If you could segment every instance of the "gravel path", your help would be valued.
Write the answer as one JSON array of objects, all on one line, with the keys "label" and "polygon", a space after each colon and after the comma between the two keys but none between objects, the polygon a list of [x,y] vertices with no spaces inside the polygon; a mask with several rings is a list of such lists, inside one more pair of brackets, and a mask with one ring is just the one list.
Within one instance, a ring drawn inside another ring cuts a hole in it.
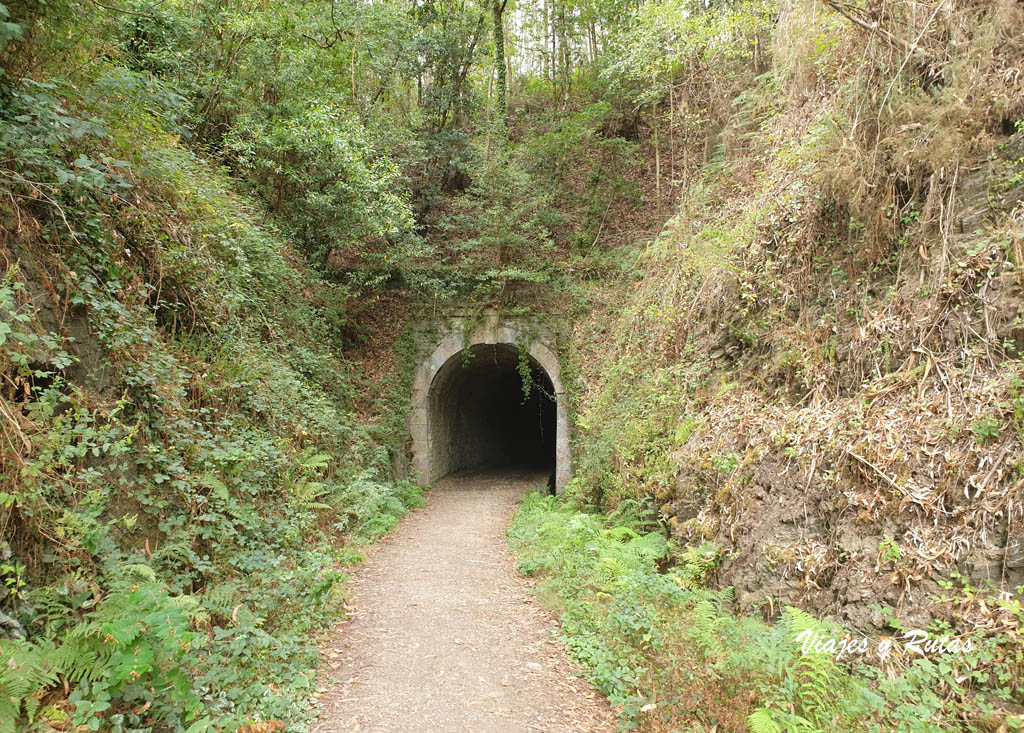
[{"label": "gravel path", "polygon": [[613,731],[615,717],[604,698],[589,686],[550,632],[555,622],[530,596],[530,582],[518,574],[503,534],[518,499],[542,477],[532,474],[468,474],[447,479],[430,492],[426,507],[407,516],[399,528],[376,548],[350,585],[350,618],[339,625],[324,647],[325,669],[321,681],[322,718],[312,729],[317,733],[340,731],[545,731]]}]

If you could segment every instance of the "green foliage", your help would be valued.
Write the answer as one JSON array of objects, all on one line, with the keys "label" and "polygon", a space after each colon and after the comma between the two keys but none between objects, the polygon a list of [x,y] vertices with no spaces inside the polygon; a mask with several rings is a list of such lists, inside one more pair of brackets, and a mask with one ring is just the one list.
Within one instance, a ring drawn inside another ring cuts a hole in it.
[{"label": "green foliage", "polygon": [[782,733],[783,729],[780,724],[776,722],[770,710],[759,708],[749,715],[747,720],[751,733]]},{"label": "green foliage", "polygon": [[890,535],[885,535],[884,539],[879,544],[879,550],[882,560],[889,563],[898,564],[902,559],[902,552],[898,543]]},{"label": "green foliage", "polygon": [[[309,718],[318,656],[309,636],[336,616],[344,567],[357,557],[337,542],[339,528],[357,538],[376,538],[423,498],[416,486],[391,481],[390,453],[402,440],[396,426],[364,427],[352,413],[356,378],[338,346],[339,305],[348,293],[307,271],[274,226],[260,221],[259,208],[238,194],[225,174],[180,144],[181,96],[137,72],[98,63],[94,77],[81,85],[24,81],[4,91],[9,102],[0,118],[4,230],[21,234],[0,243],[6,268],[0,286],[0,418],[6,439],[0,449],[0,528],[14,555],[0,562],[0,610],[13,638],[1,640],[0,718],[5,726],[42,726],[47,721],[97,730],[232,728],[257,718],[281,720],[296,730]],[[174,65],[169,55],[139,51],[139,59],[166,74]],[[382,220],[355,217],[350,227],[379,233]],[[333,164],[373,165],[342,140],[338,149],[358,158]]]},{"label": "green foliage", "polygon": [[[900,668],[881,671],[877,655],[855,653],[857,641],[838,626],[789,606],[775,625],[731,614],[731,590],[709,591],[705,583],[722,557],[715,545],[675,547],[658,533],[642,534],[628,510],[618,518],[581,512],[575,503],[533,493],[524,499],[507,534],[522,571],[539,579],[539,597],[561,613],[562,633],[570,653],[589,669],[592,681],[619,708],[621,729],[635,729],[650,713],[666,724],[741,727],[766,731],[874,730],[938,731],[937,720],[963,719],[990,709],[984,702],[964,697],[941,699],[932,692],[938,688],[962,691],[967,679],[989,679],[979,666],[999,658],[999,674],[1008,681],[1019,659],[993,637],[973,653],[924,657],[903,656]],[[933,627],[934,639],[950,632],[948,628]],[[838,653],[840,641],[849,645],[850,652]],[[878,643],[863,640],[864,651]]]},{"label": "green foliage", "polygon": [[[671,454],[674,449],[686,443],[698,428],[696,420],[690,426],[681,413],[686,407],[687,382],[707,368],[706,362],[697,361],[661,369],[647,369],[638,357],[628,357],[608,362],[603,392],[578,424],[587,432],[586,444],[576,468],[576,485],[578,491],[601,496],[610,508],[620,501],[652,496],[658,501],[667,498],[677,468]],[[735,457],[725,456],[718,463],[723,471],[739,459]],[[618,472],[607,471],[610,464],[621,468]]]},{"label": "green foliage", "polygon": [[[62,105],[57,83],[25,80],[22,84],[5,91],[5,113],[0,119],[0,152],[9,163],[0,172],[0,182],[23,196],[39,200],[59,212],[70,202],[80,201],[83,196],[96,195],[109,198],[129,186],[122,174],[126,164],[101,151],[92,151],[97,141],[104,139],[107,133],[99,117],[70,114]],[[64,216],[62,221],[66,236],[77,237]]]},{"label": "green foliage", "polygon": [[413,220],[407,201],[397,186],[398,170],[388,158],[374,153],[365,130],[360,123],[335,105],[321,105],[300,110],[280,110],[272,117],[241,115],[225,142],[239,168],[243,171],[258,193],[314,259],[323,266],[334,249],[356,249],[365,260],[372,255],[379,264],[400,261],[404,256],[397,246],[412,236]]},{"label": "green foliage", "polygon": [[533,283],[543,283],[549,281],[548,266],[545,258],[551,249],[550,233],[544,223],[546,199],[537,192],[533,179],[508,150],[482,157],[472,187],[458,199],[459,212],[452,225],[458,230],[475,233],[459,242],[458,248],[463,251],[462,260],[463,268],[477,275],[478,288],[475,297],[496,299],[503,303],[516,302],[517,286]]},{"label": "green foliage", "polygon": [[640,192],[632,180],[639,166],[638,145],[620,137],[607,135],[604,130],[614,124],[616,112],[610,102],[603,101],[587,104],[577,111],[540,121],[536,134],[523,143],[524,162],[557,216],[550,216],[550,227],[564,237],[576,255],[590,255],[602,244],[601,235],[612,216],[640,204]]},{"label": "green foliage", "polygon": [[990,416],[981,418],[972,423],[970,427],[971,431],[973,432],[979,443],[983,443],[990,439],[998,438],[1000,427],[1000,421],[996,418]]},{"label": "green foliage", "polygon": [[691,0],[667,0],[663,2],[644,3],[637,9],[633,23],[625,25],[616,40],[615,62],[610,69],[644,82],[672,76],[678,69],[684,69],[694,61],[702,65],[712,65],[736,59],[749,59],[754,51],[753,39],[768,31],[777,5],[773,0],[744,0],[740,2]]},{"label": "green foliage", "polygon": [[677,446],[682,446],[688,441],[698,427],[698,423],[696,419],[691,417],[685,417],[678,425],[674,434],[674,440]]},{"label": "green foliage", "polygon": [[[944,11],[934,27],[914,2],[883,4],[867,45],[852,42],[842,19],[809,0],[520,1],[508,30],[509,115],[491,102],[492,3],[276,3],[126,0],[119,5],[62,0],[0,4],[0,427],[1,611],[8,667],[0,666],[0,721],[67,729],[227,728],[275,717],[297,730],[309,715],[316,655],[309,634],[330,620],[353,552],[339,544],[377,538],[423,498],[416,486],[392,478],[392,459],[403,450],[415,346],[405,337],[394,349],[402,364],[374,398],[347,348],[381,321],[366,309],[378,293],[512,306],[600,286],[602,276],[642,281],[636,303],[598,291],[612,319],[599,381],[582,416],[574,493],[614,512],[603,518],[548,499],[529,498],[512,530],[524,570],[536,574],[564,613],[567,643],[621,709],[624,727],[660,714],[721,729],[914,729],[970,717],[992,697],[1020,700],[1018,638],[995,635],[959,666],[916,659],[895,676],[797,652],[793,635],[826,627],[790,608],[773,627],[729,614],[730,593],[706,590],[725,554],[711,542],[678,547],[665,539],[656,517],[702,501],[710,508],[672,535],[714,537],[720,510],[758,462],[755,434],[730,445],[714,404],[743,390],[729,364],[737,352],[777,349],[775,362],[741,376],[772,396],[758,407],[769,416],[860,384],[869,374],[814,373],[816,362],[838,363],[843,296],[864,342],[872,315],[913,310],[879,310],[887,271],[925,274],[904,257],[937,222],[944,243],[967,153],[1021,115],[1011,68],[1018,54],[1010,4]],[[664,204],[686,184],[686,206],[649,249],[643,233]],[[962,421],[989,448],[1003,428],[1003,414]],[[873,371],[899,362],[900,337],[885,332]],[[979,278],[949,270],[918,289],[924,295]],[[812,445],[777,445],[795,472]],[[693,338],[697,326],[720,325],[721,349]],[[903,551],[887,535],[878,558],[905,566]],[[800,272],[822,287],[797,289],[785,279]],[[533,384],[526,359],[519,360],[525,394]],[[857,73],[838,77],[844,50]],[[867,230],[886,246],[869,257]],[[959,367],[937,358],[945,382]]]},{"label": "green foliage", "polygon": [[677,566],[676,580],[683,588],[694,589],[705,587],[711,574],[722,562],[723,556],[720,548],[712,543],[704,543],[696,546],[686,546],[682,552],[676,554],[675,558]]},{"label": "green foliage", "polygon": [[[147,718],[155,724],[172,725],[193,720],[203,708],[184,671],[192,661],[197,634],[191,631],[188,612],[197,609],[194,600],[186,596],[170,597],[166,588],[155,583],[155,572],[146,565],[119,567],[102,601],[81,615],[81,620],[63,630],[63,642],[58,646],[45,637],[40,641],[0,641],[0,650],[7,661],[0,673],[0,700],[11,705],[4,718],[13,723],[22,717],[31,722],[39,712],[38,690],[55,686],[61,678],[77,685],[69,700],[75,707],[74,723],[94,730],[113,722],[106,711],[137,706],[151,710]],[[113,729],[143,720],[136,714],[126,713]],[[51,623],[66,624],[66,619],[52,618]]]},{"label": "green foliage", "polygon": [[[23,34],[23,25],[16,23],[10,21],[11,16],[8,8],[5,4],[0,4],[0,52],[9,42],[22,38]],[[0,81],[7,75],[0,69]]]}]

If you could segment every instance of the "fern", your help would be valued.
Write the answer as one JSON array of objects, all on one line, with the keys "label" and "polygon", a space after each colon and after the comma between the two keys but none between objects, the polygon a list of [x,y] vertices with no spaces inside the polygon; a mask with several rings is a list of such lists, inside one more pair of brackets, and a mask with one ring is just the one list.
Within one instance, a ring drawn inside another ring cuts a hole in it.
[{"label": "fern", "polygon": [[17,722],[21,714],[21,700],[12,696],[9,696],[4,688],[0,685],[0,733],[15,733]]},{"label": "fern", "polygon": [[748,716],[747,720],[751,733],[782,733],[782,728],[775,720],[772,711],[765,708],[759,708],[755,712]]},{"label": "fern", "polygon": [[614,522],[620,526],[623,524],[636,524],[640,510],[640,504],[635,498],[625,498],[619,502],[618,506],[606,516],[609,521]]},{"label": "fern", "polygon": [[400,517],[406,513],[406,508],[401,499],[393,495],[389,495],[383,499],[381,510],[384,513]]},{"label": "fern", "polygon": [[604,531],[604,535],[616,541],[624,541],[636,538],[640,536],[636,531],[628,527],[622,526],[615,526]]},{"label": "fern", "polygon": [[325,468],[329,465],[332,458],[331,454],[327,453],[316,453],[315,449],[309,448],[298,459],[298,465],[302,468],[315,470]]},{"label": "fern", "polygon": [[[833,717],[834,712],[836,664],[829,653],[812,652],[799,654],[797,665],[798,683],[796,706],[805,717],[814,722],[827,722]],[[784,612],[784,623],[794,639],[804,632],[815,632],[824,636],[830,632],[817,618],[802,610],[794,607],[787,607]]]},{"label": "fern", "polygon": [[711,664],[715,664],[725,653],[725,648],[718,632],[718,627],[720,618],[718,610],[709,598],[703,596],[695,604],[689,615],[691,624],[688,635],[700,648],[702,652]]},{"label": "fern", "polygon": [[120,571],[123,575],[124,579],[135,582],[146,583],[157,583],[157,578],[156,573],[150,566],[139,563],[134,564],[127,564],[120,567]]},{"label": "fern", "polygon": [[51,659],[53,666],[71,682],[94,681],[101,679],[105,675],[112,649],[101,642],[93,625],[88,623],[82,623],[72,629],[65,637],[62,644],[54,650]]},{"label": "fern", "polygon": [[0,658],[3,662],[0,666],[0,733],[15,730],[17,721],[23,716],[31,720],[40,704],[35,694],[57,683],[58,675],[52,664],[53,645],[49,641],[36,644],[27,641],[3,640],[0,644]]},{"label": "fern", "polygon": [[603,572],[613,579],[621,575],[629,570],[629,566],[621,557],[614,555],[606,555],[601,557],[595,568]]},{"label": "fern", "polygon": [[699,546],[688,546],[678,557],[679,564],[674,573],[674,580],[683,588],[692,590],[705,587],[707,578],[713,569],[721,562],[722,554],[720,548],[711,543],[704,543]]},{"label": "fern", "polygon": [[808,653],[800,656],[799,667],[801,681],[798,689],[799,693],[799,708],[811,717],[816,719],[829,713],[832,706],[833,692],[831,688],[833,682],[832,673],[834,665],[830,656],[823,654]]},{"label": "fern", "polygon": [[207,586],[202,595],[202,605],[207,611],[220,616],[230,616],[237,603],[239,589],[237,583],[218,583]]},{"label": "fern", "polygon": [[826,630],[822,622],[812,615],[805,611],[797,607],[787,606],[783,612],[784,622],[795,638],[800,633],[807,631],[816,631],[821,633]]},{"label": "fern", "polygon": [[633,553],[645,563],[653,563],[667,556],[669,551],[669,546],[667,540],[660,533],[652,532],[645,535],[634,538],[627,543],[626,547],[627,551]]},{"label": "fern", "polygon": [[51,666],[49,657],[53,650],[53,643],[45,642],[37,644],[24,641],[0,641],[0,651],[5,662],[0,667],[0,688],[12,697],[25,698],[38,689],[45,688],[57,682],[57,675]]}]

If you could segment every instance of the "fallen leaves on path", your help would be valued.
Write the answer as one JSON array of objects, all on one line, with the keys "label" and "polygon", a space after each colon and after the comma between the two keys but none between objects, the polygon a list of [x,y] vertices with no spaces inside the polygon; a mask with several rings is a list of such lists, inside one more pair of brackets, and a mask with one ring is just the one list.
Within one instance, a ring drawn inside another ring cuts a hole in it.
[{"label": "fallen leaves on path", "polygon": [[321,678],[322,717],[313,729],[316,733],[343,731],[614,731],[616,719],[607,702],[582,677],[582,669],[570,664],[560,643],[552,636],[557,623],[529,596],[530,583],[517,573],[503,533],[518,499],[540,476],[507,473],[466,475],[447,479],[431,492],[426,508],[409,515],[395,533],[374,552],[351,585],[349,617],[324,644],[325,670]]}]

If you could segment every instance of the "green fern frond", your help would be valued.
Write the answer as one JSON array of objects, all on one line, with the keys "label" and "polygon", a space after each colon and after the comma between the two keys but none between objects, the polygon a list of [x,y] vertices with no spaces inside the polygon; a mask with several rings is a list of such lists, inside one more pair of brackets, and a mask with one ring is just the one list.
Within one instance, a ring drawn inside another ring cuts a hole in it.
[{"label": "green fern frond", "polygon": [[20,700],[8,695],[1,685],[0,687],[0,733],[15,733],[17,722],[20,716]]},{"label": "green fern frond", "polygon": [[629,570],[629,566],[621,558],[611,555],[604,555],[599,561],[597,568],[613,578],[617,577]]},{"label": "green fern frond", "polygon": [[611,539],[621,542],[639,537],[640,535],[636,532],[628,527],[622,526],[614,526],[603,533]]},{"label": "green fern frond", "polygon": [[149,565],[138,563],[140,564],[128,564],[121,566],[121,570],[126,578],[135,581],[149,583],[153,583],[157,582],[157,577],[155,572]]},{"label": "green fern frond", "polygon": [[801,633],[808,630],[821,632],[825,629],[821,621],[809,613],[799,608],[791,606],[787,606],[784,610],[783,615],[783,621],[791,632],[794,638]]},{"label": "green fern frond", "polygon": [[[50,662],[55,670],[67,677],[69,681],[76,682],[84,680],[92,681],[102,678],[105,674],[111,650],[108,646],[104,646],[94,637],[80,635],[71,638],[65,637],[64,643],[53,651],[50,657]],[[82,633],[76,626],[76,632]],[[85,627],[86,623],[78,626]]]},{"label": "green fern frond", "polygon": [[312,449],[308,449],[298,460],[298,465],[305,469],[320,469],[328,466],[332,458],[331,454],[327,453],[315,453]]},{"label": "green fern frond", "polygon": [[22,705],[26,706],[25,714],[30,715],[38,705],[38,700],[33,696],[57,683],[58,675],[49,658],[53,651],[53,645],[49,641],[39,644],[23,641],[5,640],[0,642],[0,658],[3,662],[0,666],[0,731],[14,730],[18,720],[22,714]]},{"label": "green fern frond", "polygon": [[667,540],[660,533],[649,533],[645,535],[635,537],[628,542],[626,546],[627,551],[633,553],[646,563],[654,562],[666,556],[669,551],[669,546]]},{"label": "green fern frond", "polygon": [[690,613],[689,617],[691,622],[689,633],[690,638],[699,646],[710,662],[719,659],[725,653],[725,647],[718,633],[718,625],[720,618],[718,611],[710,599],[704,597],[697,601]]},{"label": "green fern frond", "polygon": [[218,583],[207,586],[202,595],[201,602],[204,607],[215,613],[228,615],[237,604],[239,588],[236,583]]},{"label": "green fern frond", "polygon": [[390,494],[384,500],[382,504],[382,511],[396,516],[400,516],[404,514],[406,510],[405,506],[399,498]]},{"label": "green fern frond", "polygon": [[832,658],[825,654],[812,654],[801,655],[799,662],[801,681],[798,688],[799,708],[804,715],[812,720],[821,721],[831,718],[834,697],[833,684],[833,674],[834,664]]},{"label": "green fern frond", "polygon": [[782,733],[782,728],[775,720],[771,711],[765,708],[759,708],[755,712],[748,716],[747,721],[751,733]]}]

